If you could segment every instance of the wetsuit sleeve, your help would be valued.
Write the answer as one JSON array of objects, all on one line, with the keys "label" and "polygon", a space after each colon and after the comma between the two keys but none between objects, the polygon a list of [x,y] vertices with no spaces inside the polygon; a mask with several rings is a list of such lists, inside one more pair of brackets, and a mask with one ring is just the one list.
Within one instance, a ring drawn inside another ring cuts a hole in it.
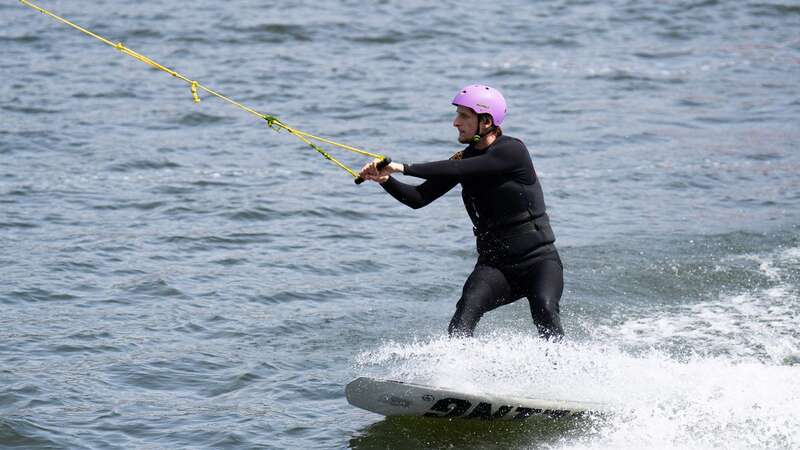
[{"label": "wetsuit sleeve", "polygon": [[400,202],[414,209],[422,208],[443,195],[453,188],[458,183],[457,180],[446,178],[436,178],[428,180],[417,186],[406,184],[389,177],[388,181],[381,183],[382,188]]},{"label": "wetsuit sleeve", "polygon": [[458,179],[464,176],[469,176],[499,174],[524,166],[527,151],[522,143],[512,142],[499,145],[480,155],[463,159],[453,159],[424,163],[404,165],[404,174],[424,179],[443,177]]}]

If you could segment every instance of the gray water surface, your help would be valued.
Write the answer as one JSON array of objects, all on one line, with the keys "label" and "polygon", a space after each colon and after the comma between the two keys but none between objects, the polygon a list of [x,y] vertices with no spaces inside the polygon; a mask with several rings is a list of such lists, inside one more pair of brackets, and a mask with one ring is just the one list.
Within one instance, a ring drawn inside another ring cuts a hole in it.
[{"label": "gray water surface", "polygon": [[[287,133],[276,134],[257,119],[206,94],[195,106],[188,86],[12,0],[0,4],[0,447],[34,449],[89,448],[653,448],[788,448],[800,446],[800,392],[798,315],[800,283],[800,2],[735,1],[371,2],[129,2],[52,0],[41,5],[292,126],[408,162],[445,159],[458,149],[450,99],[460,86],[477,81],[499,87],[510,102],[504,132],[526,142],[540,177],[567,274],[562,309],[567,338],[561,345],[540,342],[522,302],[487,314],[471,344],[441,339],[475,256],[472,232],[457,189],[424,210],[411,211],[371,184],[356,187],[349,176]],[[465,424],[385,419],[347,405],[343,385],[364,374],[621,403],[620,415],[574,423]],[[326,147],[355,168],[365,159]]]}]

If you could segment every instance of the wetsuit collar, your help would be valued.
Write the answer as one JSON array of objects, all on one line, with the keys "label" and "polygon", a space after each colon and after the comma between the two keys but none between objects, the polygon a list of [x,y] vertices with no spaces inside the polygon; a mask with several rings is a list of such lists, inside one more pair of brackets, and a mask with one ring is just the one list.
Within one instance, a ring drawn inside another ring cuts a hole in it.
[{"label": "wetsuit collar", "polygon": [[[503,135],[499,136],[495,136],[494,140],[485,147],[483,148],[478,148],[477,145],[481,142],[474,142],[470,143],[469,147],[470,147],[477,151],[486,151],[493,146],[497,144],[502,136]],[[480,139],[482,140],[487,136],[485,135]],[[495,130],[489,130],[491,131],[489,132],[493,131]]]}]

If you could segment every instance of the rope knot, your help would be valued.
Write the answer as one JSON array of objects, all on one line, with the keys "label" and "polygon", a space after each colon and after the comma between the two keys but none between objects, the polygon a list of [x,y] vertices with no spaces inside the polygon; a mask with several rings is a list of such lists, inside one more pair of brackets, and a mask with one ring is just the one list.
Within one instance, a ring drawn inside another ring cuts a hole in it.
[{"label": "rope knot", "polygon": [[195,103],[199,103],[200,99],[198,95],[198,85],[197,81],[191,81],[191,92]]},{"label": "rope knot", "polygon": [[277,131],[281,129],[276,125],[282,122],[276,117],[276,116],[264,114],[262,117],[267,123],[267,126]]}]

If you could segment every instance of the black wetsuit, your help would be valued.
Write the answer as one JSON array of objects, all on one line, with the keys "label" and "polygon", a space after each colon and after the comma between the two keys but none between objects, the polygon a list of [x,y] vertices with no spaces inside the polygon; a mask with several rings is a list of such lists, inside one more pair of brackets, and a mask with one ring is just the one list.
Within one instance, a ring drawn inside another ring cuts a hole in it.
[{"label": "black wetsuit", "polygon": [[425,206],[461,183],[464,204],[473,223],[479,257],[475,267],[464,286],[462,295],[448,329],[450,334],[470,336],[484,313],[523,297],[528,298],[533,319],[543,337],[560,338],[563,334],[559,316],[559,302],[563,288],[563,267],[554,244],[555,239],[546,213],[542,190],[527,149],[521,141],[507,136],[499,136],[491,146],[480,150],[471,145],[447,160],[418,164],[406,164],[404,174],[427,180],[418,186],[401,183],[393,178],[382,184],[383,188],[399,201],[415,209]]}]

